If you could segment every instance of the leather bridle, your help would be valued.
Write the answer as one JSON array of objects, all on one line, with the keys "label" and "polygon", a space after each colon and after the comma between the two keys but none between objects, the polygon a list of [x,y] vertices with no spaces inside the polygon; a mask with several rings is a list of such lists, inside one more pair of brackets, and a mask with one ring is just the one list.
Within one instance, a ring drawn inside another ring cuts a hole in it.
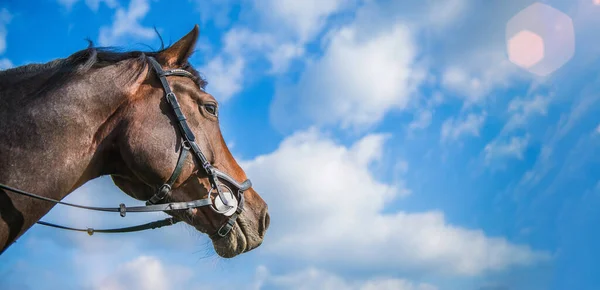
[{"label": "leather bridle", "polygon": [[[189,126],[175,94],[167,81],[166,76],[181,76],[194,79],[196,77],[191,73],[182,69],[163,70],[159,63],[150,55],[148,59],[154,71],[158,77],[164,90],[166,101],[170,106],[177,120],[177,124],[182,140],[177,163],[173,172],[168,180],[158,188],[155,194],[147,201],[145,206],[126,207],[123,203],[116,208],[84,206],[56,200],[20,190],[0,183],[1,188],[26,196],[37,199],[73,207],[96,211],[111,212],[119,212],[121,216],[125,217],[127,212],[149,212],[190,210],[201,207],[207,206],[217,213],[230,218],[210,237],[225,237],[232,229],[238,217],[243,212],[244,198],[243,192],[249,189],[252,185],[249,179],[241,183],[237,182],[233,177],[215,168],[207,159],[195,141],[195,136]],[[181,173],[190,150],[206,174],[211,187],[206,198],[185,202],[160,202],[167,200],[171,192],[173,185]],[[92,236],[95,232],[104,233],[121,233],[138,231],[157,228],[174,224],[181,221],[179,218],[170,217],[166,219],[130,227],[111,229],[95,229],[91,228],[81,229],[63,226],[42,221],[36,223],[62,229],[85,232]],[[212,195],[213,191],[217,193],[213,202]]]}]

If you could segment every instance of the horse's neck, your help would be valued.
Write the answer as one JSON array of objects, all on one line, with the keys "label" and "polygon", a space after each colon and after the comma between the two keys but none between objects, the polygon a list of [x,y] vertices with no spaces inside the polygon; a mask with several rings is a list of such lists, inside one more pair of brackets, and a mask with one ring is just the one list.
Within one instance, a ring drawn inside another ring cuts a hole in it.
[{"label": "horse's neck", "polygon": [[[6,104],[16,104],[11,108],[3,108],[0,112],[0,182],[24,190],[56,199],[61,199],[87,181],[101,175],[112,144],[109,136],[118,122],[118,109],[125,99],[116,81],[115,68],[105,67],[73,80],[42,95],[34,96],[18,96],[19,88],[15,89],[0,91],[0,98],[23,98],[26,107],[18,107],[19,101],[0,102]],[[36,200],[0,190],[0,250],[6,247],[52,208],[52,203]]]}]

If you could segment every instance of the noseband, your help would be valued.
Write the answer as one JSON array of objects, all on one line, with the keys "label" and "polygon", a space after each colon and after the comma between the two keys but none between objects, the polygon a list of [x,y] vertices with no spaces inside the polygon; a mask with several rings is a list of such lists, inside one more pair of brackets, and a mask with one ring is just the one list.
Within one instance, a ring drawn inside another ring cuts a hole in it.
[{"label": "noseband", "polygon": [[[243,192],[249,189],[252,185],[249,179],[241,183],[237,182],[233,177],[215,168],[207,159],[195,141],[195,136],[189,126],[175,94],[167,81],[166,76],[181,76],[195,79],[194,75],[187,71],[182,69],[163,70],[159,63],[152,57],[148,57],[149,62],[161,82],[167,102],[170,106],[177,120],[177,124],[182,140],[177,163],[173,172],[170,177],[143,206],[127,207],[122,203],[116,208],[84,206],[60,201],[23,191],[0,183],[1,188],[29,197],[78,208],[107,212],[119,212],[123,218],[127,212],[146,212],[190,210],[201,207],[207,206],[217,213],[230,218],[210,237],[225,237],[232,229],[238,217],[243,210],[244,202]],[[180,175],[190,151],[207,175],[211,188],[206,198],[185,202],[162,202],[167,200],[171,192],[173,185]],[[73,228],[40,221],[36,222],[39,224],[69,230],[85,232],[91,235],[96,232],[105,233],[121,233],[138,231],[157,228],[174,224],[182,220],[172,217],[166,219],[130,227],[111,229],[95,229],[91,228],[83,229]],[[212,193],[216,193],[214,202],[212,198]]]}]

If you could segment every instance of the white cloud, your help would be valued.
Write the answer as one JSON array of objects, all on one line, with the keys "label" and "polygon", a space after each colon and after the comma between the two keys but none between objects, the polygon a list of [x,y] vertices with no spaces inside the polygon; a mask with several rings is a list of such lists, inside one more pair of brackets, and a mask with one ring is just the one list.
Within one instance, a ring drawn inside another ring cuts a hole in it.
[{"label": "white cloud", "polygon": [[196,0],[198,10],[200,14],[200,18],[203,25],[202,26],[210,21],[214,23],[217,28],[222,28],[230,24],[231,20],[229,15],[234,8],[234,1],[230,0]]},{"label": "white cloud", "polygon": [[2,55],[6,50],[7,45],[6,44],[6,39],[8,31],[7,30],[7,25],[11,22],[13,17],[9,11],[5,8],[0,9],[0,55]]},{"label": "white cloud", "polygon": [[496,137],[485,146],[484,151],[484,157],[486,165],[492,165],[491,161],[509,157],[515,158],[522,161],[524,151],[526,150],[531,138],[528,134],[524,136],[511,136],[512,133],[518,129],[525,129],[532,121],[535,116],[545,116],[550,102],[550,97],[546,97],[541,95],[536,95],[531,98],[515,98],[509,103],[507,111],[510,116],[501,131]]},{"label": "white cloud", "polygon": [[[94,12],[98,11],[99,8],[101,3],[103,3],[108,7],[112,9],[118,7],[119,3],[115,0],[85,0],[85,4]],[[59,4],[60,4],[68,10],[72,10],[70,9],[80,0],[57,0]]]},{"label": "white cloud", "polygon": [[536,184],[549,173],[551,169],[555,166],[555,161],[551,158],[556,156],[553,152],[553,147],[547,145],[543,145],[541,149],[532,168],[525,173],[519,182],[519,186],[532,186]]},{"label": "white cloud", "polygon": [[511,115],[503,131],[509,131],[526,125],[529,120],[536,115],[541,116],[545,116],[550,102],[550,98],[540,95],[535,95],[535,97],[528,99],[517,98],[511,101],[508,107],[508,111]]},{"label": "white cloud", "polygon": [[401,160],[397,162],[396,163],[394,167],[394,171],[396,174],[400,174],[403,175],[407,173],[409,168],[408,162],[404,161],[405,160]]},{"label": "white cloud", "polygon": [[[430,108],[441,104],[444,103],[444,95],[440,92],[435,92],[435,94],[434,92],[429,100],[427,100],[426,106]],[[434,81],[435,81],[435,79],[433,75],[429,75],[428,77]]]},{"label": "white cloud", "polygon": [[405,279],[401,279],[384,277],[377,277],[367,280],[349,280],[326,271],[312,267],[297,272],[280,275],[272,275],[265,266],[260,266],[257,270],[258,285],[257,290],[261,289],[265,287],[269,289],[304,290],[311,290],[315,289],[324,290],[421,290],[436,290],[437,287],[424,283],[416,283]]},{"label": "white cloud", "polygon": [[553,133],[545,138],[540,152],[532,168],[524,174],[519,183],[520,189],[524,191],[530,191],[531,188],[539,183],[556,165],[556,154],[560,154],[553,151],[558,151],[556,148],[561,140],[571,132],[576,125],[582,121],[582,119],[594,109],[600,101],[600,94],[595,93],[598,89],[600,82],[589,82],[581,91],[581,93],[569,97],[574,99],[568,113],[564,114],[552,129]]},{"label": "white cloud", "polygon": [[[484,4],[468,0],[442,0],[438,1],[396,1],[384,2],[368,1],[357,10],[356,14],[364,20],[360,24],[375,32],[382,27],[389,27],[400,20],[408,24],[413,32],[423,41],[419,52],[440,74],[440,84],[447,93],[464,99],[466,106],[482,105],[489,94],[498,88],[509,86],[519,70],[506,58],[504,39],[504,28],[506,21],[518,6],[523,5],[522,1],[510,0],[497,4]],[[494,25],[472,25],[472,23],[480,23],[484,19]]]},{"label": "white cloud", "polygon": [[432,112],[429,110],[421,110],[421,111],[417,113],[415,118],[414,119],[414,120],[409,123],[409,130],[413,131],[415,130],[424,129],[428,127],[431,123],[432,119]]},{"label": "white cloud", "polygon": [[[388,107],[404,107],[406,96],[422,79],[424,71],[413,69],[412,62],[416,52],[410,35],[406,36],[400,35],[397,28],[403,26],[398,23],[386,23],[371,29],[365,29],[360,33],[357,28],[369,20],[363,19],[352,25],[339,29],[335,28],[327,32],[325,39],[335,38],[333,42],[329,42],[329,60],[342,62],[343,67],[337,69],[333,68],[332,74],[346,73],[336,80],[342,82],[349,80],[361,82],[365,84],[331,84],[338,87],[350,86],[349,90],[355,87],[363,90],[378,76],[383,78],[371,86],[384,104],[372,105],[378,101],[367,103],[372,107],[361,113],[370,116],[356,116],[359,120],[347,122],[349,127],[355,125],[349,123],[370,123],[363,119],[381,118],[389,111]],[[351,7],[355,7],[358,1],[329,0],[325,1],[285,1],[263,0],[252,3],[246,10],[245,15],[262,23],[259,28],[246,28],[250,26],[234,25],[222,41],[226,43],[228,38],[236,39],[234,49],[228,49],[226,44],[223,52],[213,58],[241,60],[233,63],[242,63],[241,72],[254,60],[265,59],[270,63],[269,74],[281,74],[287,72],[290,62],[306,55],[305,45],[320,36],[331,17],[346,10]],[[430,14],[438,25],[443,26],[457,19],[464,9],[464,0],[450,0],[426,6]],[[381,91],[389,89],[392,82],[397,83],[396,87],[400,87],[396,97],[397,103],[390,104],[383,98],[389,98],[389,92],[382,96]],[[220,3],[218,10],[219,17],[210,17],[225,26],[225,22],[217,20],[231,10],[230,3]],[[242,89],[246,80],[238,79],[232,83],[235,90],[220,90],[234,95]],[[209,2],[198,2],[204,12],[217,4]],[[320,64],[311,67],[315,70],[326,65],[336,65],[336,63],[322,64],[328,59],[322,58]],[[377,43],[385,39],[390,40],[394,37],[400,38],[394,43]],[[357,80],[346,70],[354,70],[357,76],[366,80]],[[367,48],[377,50],[365,55],[365,61],[359,53],[368,52]],[[379,7],[377,3],[367,2],[368,8]],[[368,10],[362,7],[355,13],[359,15]],[[404,25],[403,30],[408,34],[408,27]],[[446,8],[441,13],[439,4]],[[333,60],[338,53],[345,54]],[[361,71],[360,65],[369,68]],[[354,104],[349,106],[351,110],[358,105]],[[402,40],[407,44],[400,47]],[[203,21],[210,20],[204,15]],[[379,48],[379,44],[389,46]],[[396,49],[393,53],[386,49]],[[378,61],[371,65],[368,61]],[[284,99],[277,103],[287,103]],[[232,96],[223,96],[224,100]],[[384,54],[377,58],[377,53]],[[351,58],[339,59],[346,56]],[[208,78],[213,77],[207,73]]]},{"label": "white cloud", "polygon": [[[248,66],[257,61],[265,60],[269,62],[270,66],[266,73],[275,75],[285,73],[292,61],[305,55],[305,45],[316,37],[319,32],[323,29],[329,17],[348,5],[346,1],[335,0],[317,1],[313,0],[305,1],[283,1],[266,0],[251,3],[244,11],[262,23],[262,27],[249,29],[250,25],[237,24],[228,31],[223,38],[224,46],[222,52],[214,56],[203,69],[211,84],[216,83],[210,79],[217,79],[218,84],[215,84],[214,96],[226,101],[242,90],[244,85],[248,80],[241,77]],[[224,26],[229,23],[225,18],[232,8],[229,2],[217,3],[203,1],[198,3],[202,11],[217,10],[216,15],[208,16],[205,12],[201,13],[203,21],[213,20],[217,26]],[[255,70],[249,74],[255,75],[262,72]],[[225,77],[231,79],[225,81]]]},{"label": "white cloud", "polygon": [[272,51],[267,53],[267,57],[270,61],[271,65],[270,73],[274,74],[278,73],[282,73],[287,71],[289,64],[292,60],[302,56],[305,52],[304,47],[302,46],[291,43],[285,43],[280,45],[273,48]]},{"label": "white cloud", "polygon": [[9,59],[5,58],[0,58],[0,70],[3,70],[8,69],[13,67],[14,65]]},{"label": "white cloud", "polygon": [[506,58],[503,51],[497,50],[487,51],[474,52],[469,60],[465,60],[459,64],[455,65],[451,65],[443,70],[441,84],[445,89],[457,94],[458,97],[463,98],[466,106],[483,103],[491,92],[499,87],[508,86],[511,77],[514,70],[513,66]]},{"label": "white cloud", "polygon": [[511,157],[515,158],[520,160],[523,159],[523,154],[528,145],[529,141],[529,136],[515,137],[510,138],[507,142],[501,142],[496,140],[486,145],[484,149],[486,162],[489,162],[496,158]]},{"label": "white cloud", "polygon": [[369,135],[350,147],[341,146],[313,129],[308,131],[297,133],[284,140],[276,151],[267,155],[260,156],[249,162],[242,162],[245,169],[256,185],[256,189],[269,202],[272,220],[267,243],[263,244],[264,251],[272,254],[280,259],[289,258],[323,264],[334,263],[341,266],[369,269],[380,267],[397,271],[409,270],[446,273],[457,275],[476,275],[492,270],[500,270],[519,265],[530,265],[548,258],[547,253],[532,251],[529,247],[513,244],[503,238],[486,236],[481,230],[466,229],[447,222],[443,213],[435,210],[417,213],[399,211],[386,214],[382,213],[388,203],[399,196],[402,192],[397,188],[377,180],[368,165],[382,159],[382,151],[386,138],[380,135]]},{"label": "white cloud", "polygon": [[313,39],[324,27],[328,18],[354,1],[332,0],[308,0],[304,1],[284,0],[261,0],[254,2],[255,8],[266,21],[267,25],[277,25],[276,28],[271,27],[272,31],[283,28],[286,34],[292,34],[299,43],[303,44]]},{"label": "white cloud", "polygon": [[596,128],[595,132],[596,130],[596,133],[600,134],[600,123]]},{"label": "white cloud", "polygon": [[124,264],[119,265],[108,276],[101,280],[98,284],[93,286],[93,289],[112,290],[138,289],[143,290],[183,289],[183,284],[192,277],[193,273],[190,268],[179,267],[171,265],[165,266],[158,258],[149,256],[140,256],[135,259]]},{"label": "white cloud", "polygon": [[103,46],[110,46],[118,44],[125,40],[131,43],[131,38],[147,40],[152,39],[155,35],[155,31],[151,28],[142,26],[139,21],[144,18],[149,11],[150,7],[148,0],[131,0],[127,9],[119,8],[116,11],[112,25],[109,27],[105,26],[100,28],[99,37],[99,43]]},{"label": "white cloud", "polygon": [[430,25],[438,27],[442,27],[450,25],[456,21],[467,11],[468,5],[470,0],[445,0],[439,1],[432,1],[428,3],[429,5],[427,12],[428,16],[423,19],[423,25]]},{"label": "white cloud", "polygon": [[264,33],[260,33],[254,32],[246,28],[231,28],[223,37],[223,50],[227,53],[237,55],[264,49],[270,46],[273,46],[275,41],[272,35]]},{"label": "white cloud", "polygon": [[[430,98],[426,99],[422,105],[416,106],[412,121],[408,125],[408,135],[411,136],[414,132],[419,130],[423,130],[427,128],[431,125],[433,119],[435,108],[444,102],[444,96],[439,92],[432,93]],[[435,83],[435,76],[430,74],[425,81],[425,82],[430,84]]]},{"label": "white cloud", "polygon": [[472,0],[447,0],[425,1],[369,1],[360,1],[360,6],[356,14],[366,20],[363,24],[381,27],[400,20],[412,23],[413,28],[426,30],[428,34],[435,33],[442,33],[451,29],[458,23],[464,19],[465,14],[472,4]]},{"label": "white cloud", "polygon": [[307,66],[298,83],[290,89],[279,89],[271,108],[272,124],[285,126],[297,120],[290,119],[295,112],[297,118],[307,118],[311,121],[320,124],[337,124],[346,129],[364,129],[381,121],[386,113],[395,109],[401,110],[407,106],[413,93],[424,77],[414,67],[416,49],[409,28],[401,23],[382,31],[365,33],[356,26],[350,25],[330,33],[328,44],[322,57]]},{"label": "white cloud", "polygon": [[485,112],[480,115],[477,115],[472,113],[467,116],[463,120],[457,119],[452,117],[448,119],[442,124],[441,135],[441,141],[455,141],[464,135],[479,136],[479,132],[485,121],[486,117],[486,113]]},{"label": "white cloud", "polygon": [[280,43],[273,35],[264,33],[257,33],[245,28],[231,28],[223,37],[223,47],[221,53],[215,56],[205,65],[199,69],[207,76],[209,84],[208,90],[220,101],[227,101],[242,90],[245,79],[243,75],[248,64],[263,56],[269,60],[271,64],[270,73],[278,73],[286,70],[290,60],[301,55],[305,52],[302,48],[289,43]]},{"label": "white cloud", "polygon": [[207,76],[207,81],[209,82],[209,86],[207,86],[207,90],[216,98],[221,102],[224,102],[228,100],[233,96],[242,90],[243,76],[245,61],[241,56],[232,56],[228,58],[225,56],[219,56],[214,58],[207,64],[200,69],[201,72]]},{"label": "white cloud", "polygon": [[98,10],[101,3],[104,3],[107,7],[111,8],[115,8],[119,6],[119,3],[115,0],[85,0],[86,5],[93,11],[97,11]]},{"label": "white cloud", "polygon": [[[468,9],[470,13],[457,12],[453,13],[463,25],[452,27],[450,32],[437,34],[435,39],[431,39],[431,56],[441,69],[441,84],[444,89],[456,96],[463,99],[465,107],[474,106],[484,106],[488,104],[488,100],[493,97],[495,92],[507,88],[520,79],[531,78],[531,75],[524,72],[508,60],[507,56],[505,38],[506,21],[521,9],[525,7],[522,0],[508,0],[501,3],[486,3],[474,1],[465,1],[455,0],[467,6],[462,6],[463,12]],[[473,23],[480,23],[484,19],[490,25],[473,25]],[[442,53],[437,49],[438,45],[444,45]],[[449,7],[452,1],[447,1]]]}]

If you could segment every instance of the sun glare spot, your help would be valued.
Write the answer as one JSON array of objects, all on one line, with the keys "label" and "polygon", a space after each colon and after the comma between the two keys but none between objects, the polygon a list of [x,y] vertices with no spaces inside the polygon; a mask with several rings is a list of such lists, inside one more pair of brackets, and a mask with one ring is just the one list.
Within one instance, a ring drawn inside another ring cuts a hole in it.
[{"label": "sun glare spot", "polygon": [[546,76],[556,71],[566,64],[573,57],[575,50],[575,37],[572,19],[564,13],[548,5],[537,2],[529,6],[522,10],[509,20],[506,27],[507,54],[510,61],[516,65],[534,74],[541,76]]},{"label": "sun glare spot", "polygon": [[520,32],[510,39],[508,43],[508,53],[510,61],[524,68],[529,68],[541,61],[544,57],[544,40],[539,35],[527,30],[525,30]]}]

